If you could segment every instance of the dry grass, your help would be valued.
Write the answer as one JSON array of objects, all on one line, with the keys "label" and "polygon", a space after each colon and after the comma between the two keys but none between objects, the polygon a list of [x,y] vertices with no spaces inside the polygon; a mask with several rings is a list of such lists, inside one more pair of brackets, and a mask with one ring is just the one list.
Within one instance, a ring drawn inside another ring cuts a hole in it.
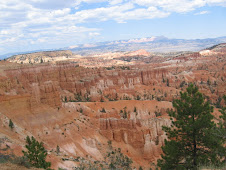
[{"label": "dry grass", "polygon": [[32,168],[34,167],[28,168],[26,168],[26,167],[15,164],[9,163],[2,163],[4,164],[0,164],[0,169],[3,170],[29,170],[27,169],[32,170],[42,170],[38,168]]}]

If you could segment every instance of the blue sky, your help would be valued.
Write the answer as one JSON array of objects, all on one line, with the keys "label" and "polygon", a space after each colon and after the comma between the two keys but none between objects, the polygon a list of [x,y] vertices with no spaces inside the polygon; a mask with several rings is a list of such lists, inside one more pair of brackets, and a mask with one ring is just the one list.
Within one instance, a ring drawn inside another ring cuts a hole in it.
[{"label": "blue sky", "polygon": [[157,36],[165,36],[169,38],[181,38],[185,39],[210,38],[226,36],[226,0],[0,0],[0,55],[5,53],[29,51],[43,49],[55,49],[63,47],[106,41]]}]

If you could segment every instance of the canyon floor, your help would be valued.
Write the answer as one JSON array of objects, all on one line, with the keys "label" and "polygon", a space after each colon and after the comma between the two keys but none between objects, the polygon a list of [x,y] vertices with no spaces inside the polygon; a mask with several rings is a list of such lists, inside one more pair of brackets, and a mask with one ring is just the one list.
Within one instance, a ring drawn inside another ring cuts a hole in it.
[{"label": "canyon floor", "polygon": [[[51,162],[53,169],[63,168],[70,169],[79,165],[79,159],[83,158],[90,161],[103,161],[109,148],[109,140],[114,148],[121,148],[122,152],[134,161],[132,166],[137,168],[141,166],[145,169],[153,168],[162,154],[161,147],[167,137],[161,126],[170,126],[171,122],[167,114],[167,110],[172,108],[172,101],[180,96],[180,92],[185,90],[189,83],[194,83],[215,108],[213,113],[217,118],[219,114],[218,108],[226,105],[222,99],[226,92],[226,44],[220,44],[211,48],[196,52],[188,52],[161,54],[153,54],[144,50],[98,54],[90,56],[84,56],[76,55],[69,51],[43,52],[19,55],[0,61],[0,154],[13,154],[17,156],[22,156],[22,150],[24,149],[26,136],[34,136],[38,141],[42,141],[48,152],[47,160]],[[9,126],[10,118],[15,126],[12,130]],[[59,145],[60,153],[55,149]]]}]

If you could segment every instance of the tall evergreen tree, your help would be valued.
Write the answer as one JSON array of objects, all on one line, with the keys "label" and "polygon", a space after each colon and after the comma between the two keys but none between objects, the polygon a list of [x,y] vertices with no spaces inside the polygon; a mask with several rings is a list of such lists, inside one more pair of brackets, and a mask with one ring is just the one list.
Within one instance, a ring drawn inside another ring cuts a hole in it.
[{"label": "tall evergreen tree", "polygon": [[9,122],[9,126],[12,130],[14,128],[14,124],[10,118]]},{"label": "tall evergreen tree", "polygon": [[212,133],[213,129],[217,128],[215,123],[213,121],[214,116],[211,114],[213,111],[213,107],[209,103],[205,101],[203,96],[193,84],[190,84],[186,92],[180,94],[180,98],[173,101],[174,110],[172,110],[168,113],[171,118],[172,122],[171,127],[163,127],[163,129],[166,133],[168,137],[168,140],[165,140],[165,146],[162,147],[163,152],[162,159],[158,160],[158,165],[162,170],[175,169],[197,169],[199,165],[208,164],[217,165],[221,164],[222,156],[219,152],[219,148],[223,148],[223,141]]},{"label": "tall evergreen tree", "polygon": [[[212,128],[212,132],[216,137],[217,135],[218,140],[222,141],[223,145],[225,143],[226,137],[226,107],[223,107],[223,108],[219,110],[221,114],[219,117],[221,119],[218,119],[218,124],[217,128],[213,129]],[[219,147],[217,152],[219,152],[222,157],[224,157],[223,161],[224,161],[225,164],[226,162],[225,156],[226,154],[226,148],[224,147]],[[226,103],[226,97],[224,94],[223,98]]]},{"label": "tall evergreen tree", "polygon": [[29,136],[27,136],[26,141],[27,145],[25,145],[27,151],[22,151],[25,157],[27,157],[29,161],[34,167],[48,169],[51,165],[51,163],[50,162],[46,162],[47,151],[45,149],[42,142],[38,142],[32,135],[31,139]]}]

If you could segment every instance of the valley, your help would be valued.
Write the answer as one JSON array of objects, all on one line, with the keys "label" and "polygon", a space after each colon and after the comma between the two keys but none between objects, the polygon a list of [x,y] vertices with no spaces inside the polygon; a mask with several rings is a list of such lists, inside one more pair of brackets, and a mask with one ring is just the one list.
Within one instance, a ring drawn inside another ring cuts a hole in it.
[{"label": "valley", "polygon": [[[185,90],[189,83],[194,83],[214,107],[214,116],[219,117],[219,108],[226,105],[222,99],[226,92],[226,44],[222,43],[207,49],[196,52],[152,53],[142,49],[136,51],[120,52],[109,52],[84,56],[67,51],[43,52],[16,55],[0,62],[0,153],[21,156],[24,148],[26,136],[34,136],[38,141],[42,141],[48,152],[47,160],[51,162],[54,169],[62,168],[71,169],[78,166],[82,157],[88,161],[103,161],[109,148],[109,140],[114,148],[121,148],[121,152],[133,160],[132,166],[137,168],[141,166],[145,169],[153,168],[162,153],[161,147],[167,137],[161,126],[170,126],[171,122],[166,111],[173,108],[172,101],[180,96],[180,92]],[[11,118],[15,127],[11,130],[8,125]],[[55,150],[59,145],[60,151]]]}]

